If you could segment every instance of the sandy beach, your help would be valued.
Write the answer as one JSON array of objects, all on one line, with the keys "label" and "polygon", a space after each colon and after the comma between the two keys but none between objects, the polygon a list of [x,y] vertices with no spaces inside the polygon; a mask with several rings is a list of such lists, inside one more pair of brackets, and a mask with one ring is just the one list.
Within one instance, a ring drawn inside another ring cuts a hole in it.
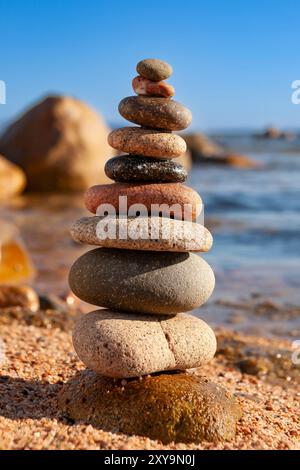
[{"label": "sandy beach", "polygon": [[160,443],[141,436],[130,436],[119,434],[116,430],[104,431],[83,423],[71,423],[58,409],[57,400],[63,384],[78,371],[84,368],[73,350],[71,339],[72,317],[50,310],[33,313],[19,309],[7,309],[0,312],[0,335],[5,345],[5,360],[1,367],[0,384],[0,449],[182,449],[300,449],[300,390],[299,373],[296,366],[292,366],[290,358],[293,351],[289,342],[282,340],[268,340],[257,337],[225,331],[221,329],[217,330],[218,352],[211,364],[192,372],[207,377],[216,383],[227,388],[236,396],[243,409],[243,417],[238,424],[236,438],[231,442],[215,443],[203,442],[199,445],[172,444],[165,446]]}]

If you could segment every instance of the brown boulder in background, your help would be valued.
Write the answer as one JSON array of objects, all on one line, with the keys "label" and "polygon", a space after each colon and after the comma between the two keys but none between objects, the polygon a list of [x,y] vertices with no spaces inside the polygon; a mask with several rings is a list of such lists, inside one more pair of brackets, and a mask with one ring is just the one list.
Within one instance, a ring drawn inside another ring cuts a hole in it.
[{"label": "brown boulder in background", "polygon": [[254,168],[258,166],[257,162],[243,155],[226,150],[211,140],[203,134],[197,133],[193,133],[189,134],[183,134],[182,136],[186,142],[188,150],[191,154],[193,163],[215,164],[226,165],[241,168]]},{"label": "brown boulder in background", "polygon": [[104,171],[105,161],[114,153],[107,142],[108,129],[98,114],[86,104],[72,97],[60,96],[50,96],[37,104],[7,128],[0,140],[0,152],[13,162],[21,166],[25,171],[28,182],[27,190],[36,191],[50,191],[54,190],[67,191],[81,191],[94,184],[107,181]]},{"label": "brown boulder in background", "polygon": [[26,183],[26,178],[24,173],[22,169],[10,162],[0,155],[0,201],[6,200],[12,197],[21,193],[25,187]]}]

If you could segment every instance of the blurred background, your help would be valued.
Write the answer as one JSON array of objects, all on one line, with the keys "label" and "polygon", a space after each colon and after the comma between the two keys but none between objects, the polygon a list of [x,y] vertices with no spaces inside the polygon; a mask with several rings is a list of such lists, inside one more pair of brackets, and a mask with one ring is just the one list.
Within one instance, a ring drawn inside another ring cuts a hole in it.
[{"label": "blurred background", "polygon": [[180,160],[191,171],[187,184],[199,192],[205,202],[205,222],[214,235],[214,248],[205,256],[216,273],[216,289],[210,301],[201,310],[201,316],[213,323],[265,334],[299,337],[300,289],[299,271],[300,261],[299,231],[300,187],[300,104],[292,103],[293,82],[300,79],[298,53],[300,4],[295,0],[260,0],[233,2],[192,0],[155,2],[83,0],[45,1],[0,0],[1,79],[0,116],[0,234],[1,252],[0,275],[0,307],[24,305],[31,309],[46,308],[69,309],[77,302],[67,288],[67,274],[71,263],[85,248],[77,245],[70,239],[69,229],[74,220],[85,213],[82,194],[90,185],[107,181],[103,169],[105,161],[114,154],[106,142],[108,130],[126,124],[117,111],[119,100],[133,94],[131,83],[137,62],[143,58],[156,57],[171,63],[175,72],[168,81],[175,87],[175,98],[193,111],[193,124],[183,135],[188,145],[188,152]]}]

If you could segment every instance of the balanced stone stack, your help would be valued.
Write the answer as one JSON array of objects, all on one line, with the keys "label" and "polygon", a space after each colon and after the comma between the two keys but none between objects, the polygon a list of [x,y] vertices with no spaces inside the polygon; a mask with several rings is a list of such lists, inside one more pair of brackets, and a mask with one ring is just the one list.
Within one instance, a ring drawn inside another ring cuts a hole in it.
[{"label": "balanced stone stack", "polygon": [[[126,127],[112,131],[107,140],[112,147],[128,154],[112,158],[106,163],[105,172],[116,183],[94,186],[85,193],[85,205],[95,216],[79,219],[72,228],[73,240],[100,247],[87,252],[75,262],[71,269],[69,280],[73,292],[84,301],[105,308],[85,315],[77,322],[73,334],[74,347],[79,357],[89,370],[82,372],[65,386],[61,400],[63,408],[72,419],[83,420],[108,429],[115,429],[130,434],[141,434],[167,442],[230,439],[234,434],[236,421],[240,415],[240,410],[233,397],[214,384],[185,370],[201,367],[213,358],[216,350],[215,334],[204,321],[186,313],[206,302],[214,288],[214,274],[208,263],[194,252],[207,252],[212,244],[211,234],[195,220],[202,210],[202,201],[197,193],[183,184],[187,176],[184,168],[172,159],[185,153],[186,145],[180,136],[172,133],[186,128],[191,122],[191,112],[172,98],[174,88],[163,81],[171,75],[172,69],[167,63],[154,59],[146,59],[137,64],[138,77],[133,80],[133,88],[137,95],[123,99],[118,108],[124,118],[140,127]],[[142,214],[135,209],[141,205],[146,210]],[[121,204],[126,196],[126,208]]]}]

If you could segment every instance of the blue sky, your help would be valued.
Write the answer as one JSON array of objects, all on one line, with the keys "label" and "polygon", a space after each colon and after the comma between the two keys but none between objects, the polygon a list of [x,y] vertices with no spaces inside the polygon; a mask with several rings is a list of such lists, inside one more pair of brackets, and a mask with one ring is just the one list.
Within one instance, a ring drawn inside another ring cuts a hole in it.
[{"label": "blue sky", "polygon": [[269,124],[290,127],[299,126],[300,105],[291,104],[291,82],[300,78],[299,55],[300,31],[300,2],[296,0],[182,0],[144,1],[126,0],[121,1],[105,0],[0,0],[0,38],[1,42],[0,79],[7,83],[7,105],[0,105],[0,121],[10,119],[31,103],[48,93],[61,93],[73,95],[90,103],[110,122],[122,122],[117,113],[117,105],[121,98],[132,94],[131,80],[135,75],[135,65],[141,58],[154,57],[165,59],[173,65],[174,74],[169,81],[175,86],[176,94],[175,98],[193,110],[193,128],[204,129],[258,127]]}]

